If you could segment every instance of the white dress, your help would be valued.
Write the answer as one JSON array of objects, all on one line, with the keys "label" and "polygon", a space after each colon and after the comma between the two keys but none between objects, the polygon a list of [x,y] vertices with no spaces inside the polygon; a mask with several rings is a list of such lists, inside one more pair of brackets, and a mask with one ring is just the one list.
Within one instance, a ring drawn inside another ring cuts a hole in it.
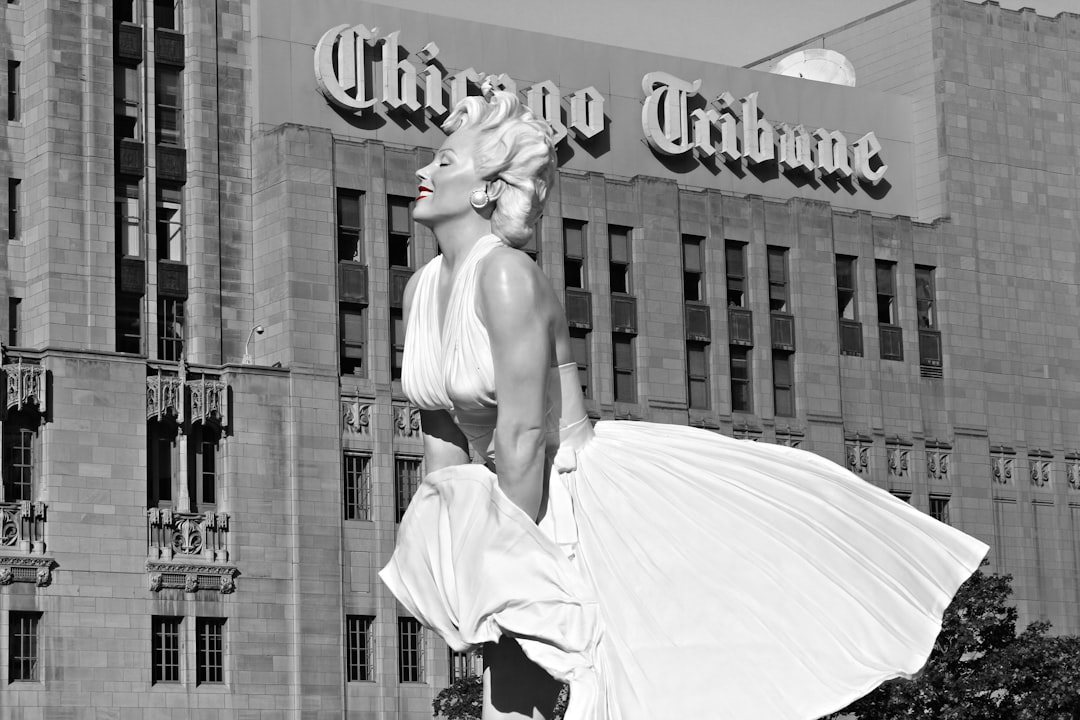
[{"label": "white dress", "polygon": [[[844,707],[885,680],[919,671],[934,645],[944,610],[960,584],[977,568],[988,546],[935,520],[826,459],[802,450],[730,438],[686,426],[601,420],[594,428],[585,416],[558,428],[563,409],[558,387],[578,383],[575,365],[552,369],[549,436],[554,458],[547,518],[538,526],[503,494],[492,471],[478,464],[446,468],[426,476],[400,525],[396,552],[380,576],[404,606],[457,650],[512,635],[534,662],[572,687],[566,720],[811,720]],[[403,374],[404,391],[419,408],[449,410],[477,451],[492,462],[496,404],[489,339],[476,311],[476,264],[500,241],[491,235],[480,240],[461,265],[446,312],[445,337],[438,328],[436,296],[441,256],[421,269],[407,330]]]}]

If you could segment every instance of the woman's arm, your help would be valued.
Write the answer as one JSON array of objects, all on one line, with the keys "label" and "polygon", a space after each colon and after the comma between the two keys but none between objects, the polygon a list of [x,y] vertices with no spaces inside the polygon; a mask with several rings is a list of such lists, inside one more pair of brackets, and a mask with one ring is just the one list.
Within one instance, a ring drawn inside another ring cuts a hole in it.
[{"label": "woman's arm", "polygon": [[[466,464],[470,462],[467,440],[446,410],[421,410],[420,415],[424,444],[425,472],[430,473],[449,466]],[[405,327],[407,327],[417,283],[420,273],[416,272],[409,279],[403,294],[403,316]]]},{"label": "woman's arm", "polygon": [[499,484],[505,495],[535,520],[540,512],[544,496],[547,386],[553,349],[551,293],[546,281],[529,258],[523,253],[507,250],[495,250],[482,260],[478,285],[479,309],[491,342],[498,409],[495,438],[496,465]]}]

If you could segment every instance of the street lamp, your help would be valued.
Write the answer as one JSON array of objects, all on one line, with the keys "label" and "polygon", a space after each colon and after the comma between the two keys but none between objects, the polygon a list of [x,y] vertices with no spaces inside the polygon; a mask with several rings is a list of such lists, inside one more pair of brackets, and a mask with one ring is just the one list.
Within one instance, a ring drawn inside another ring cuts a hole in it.
[{"label": "street lamp", "polygon": [[249,346],[254,334],[263,334],[264,330],[263,325],[256,325],[251,330],[245,344],[245,348],[242,360],[242,364],[247,365],[253,365],[253,359],[249,351]]}]

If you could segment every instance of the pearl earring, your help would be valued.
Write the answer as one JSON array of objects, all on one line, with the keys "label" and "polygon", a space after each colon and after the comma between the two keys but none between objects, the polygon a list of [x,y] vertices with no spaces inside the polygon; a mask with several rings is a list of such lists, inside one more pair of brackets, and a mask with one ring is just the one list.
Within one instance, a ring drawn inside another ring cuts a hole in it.
[{"label": "pearl earring", "polygon": [[491,200],[486,190],[479,188],[470,193],[470,203],[475,209],[480,210],[490,204]]}]

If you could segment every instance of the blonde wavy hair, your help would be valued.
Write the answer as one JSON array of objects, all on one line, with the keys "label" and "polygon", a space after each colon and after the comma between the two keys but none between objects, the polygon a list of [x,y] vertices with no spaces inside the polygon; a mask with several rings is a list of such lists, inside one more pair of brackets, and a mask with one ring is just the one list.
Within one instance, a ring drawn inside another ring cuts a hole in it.
[{"label": "blonde wavy hair", "polygon": [[478,134],[475,162],[477,170],[485,180],[501,179],[507,185],[496,201],[491,220],[493,232],[511,247],[519,248],[527,242],[543,209],[555,173],[556,157],[552,133],[548,124],[523,105],[515,94],[503,91],[493,91],[487,97],[469,96],[459,101],[441,127],[450,134],[464,128],[476,129]]}]

